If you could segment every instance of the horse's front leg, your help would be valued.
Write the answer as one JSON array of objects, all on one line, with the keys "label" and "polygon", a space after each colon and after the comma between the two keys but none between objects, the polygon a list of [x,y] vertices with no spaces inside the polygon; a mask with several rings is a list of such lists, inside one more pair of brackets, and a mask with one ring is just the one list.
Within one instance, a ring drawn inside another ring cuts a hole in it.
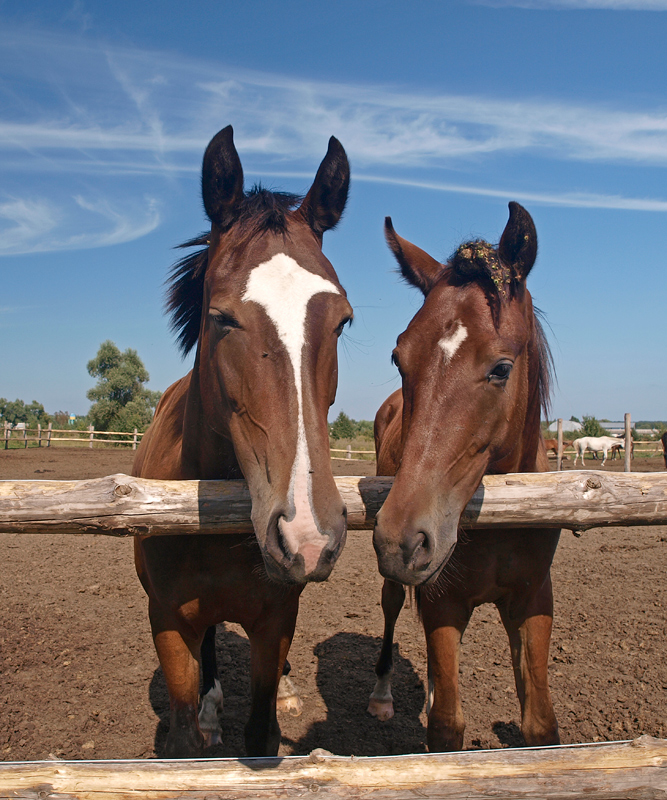
[{"label": "horse's front leg", "polygon": [[542,586],[518,616],[512,617],[505,606],[499,607],[502,621],[509,637],[516,687],[522,714],[521,731],[528,747],[560,744],[557,722],[548,685],[548,670],[549,650],[553,618],[553,600],[551,579],[548,575]]},{"label": "horse's front leg", "polygon": [[300,591],[302,587],[294,587],[285,590],[273,608],[262,614],[255,624],[246,628],[250,642],[251,662],[251,714],[245,729],[246,754],[251,757],[277,756],[280,743],[280,729],[276,715],[278,689],[286,659],[293,636],[297,617]]},{"label": "horse's front leg", "polygon": [[395,625],[405,600],[405,589],[401,584],[385,579],[382,590],[382,608],[384,616],[384,631],[381,651],[375,669],[377,680],[373,691],[369,699],[368,712],[383,722],[394,716],[393,699],[391,691],[391,678],[393,670],[393,641]]},{"label": "horse's front leg", "polygon": [[155,646],[168,689],[170,702],[170,725],[165,750],[166,758],[188,758],[200,756],[205,744],[198,722],[199,667],[200,649],[203,636],[197,636],[193,631],[191,635],[184,635],[178,619],[162,611],[152,600],[149,604],[149,613]]},{"label": "horse's front leg", "polygon": [[206,746],[210,746],[222,743],[222,733],[217,713],[223,709],[223,694],[217,667],[215,643],[216,628],[214,624],[208,628],[204,636],[201,647],[202,681],[201,706],[198,717],[199,725],[205,740]]},{"label": "horse's front leg", "polygon": [[435,597],[430,601],[425,591],[422,595],[421,608],[427,646],[429,685],[429,702],[427,738],[429,752],[460,750],[463,746],[465,723],[461,702],[458,676],[459,670],[461,638],[469,621],[472,610],[462,603],[454,603],[448,598]]},{"label": "horse's front leg", "polygon": [[602,461],[601,466],[604,467],[607,457],[608,450],[605,448],[603,450],[603,457]]}]

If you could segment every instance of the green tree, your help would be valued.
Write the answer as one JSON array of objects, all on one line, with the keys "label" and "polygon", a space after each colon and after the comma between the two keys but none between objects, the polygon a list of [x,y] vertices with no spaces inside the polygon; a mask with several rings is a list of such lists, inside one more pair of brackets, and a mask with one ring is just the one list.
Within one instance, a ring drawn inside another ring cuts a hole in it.
[{"label": "green tree", "polygon": [[149,375],[135,349],[127,349],[122,353],[112,341],[107,340],[101,344],[95,358],[88,362],[87,369],[91,376],[98,378],[97,384],[87,392],[87,398],[93,402],[88,415],[91,424],[98,430],[132,431],[135,427],[140,431],[144,431],[150,423],[161,393],[149,390],[144,385],[149,379]]},{"label": "green tree", "polygon": [[29,404],[18,398],[14,401],[10,401],[4,398],[0,398],[0,420],[8,422],[14,425],[21,422],[26,424],[27,428],[36,428],[37,424],[48,425],[51,418],[46,412],[42,404],[34,400]]},{"label": "green tree", "polygon": [[593,415],[582,415],[582,428],[580,432],[580,436],[585,437],[598,437],[606,435],[607,431],[602,426],[598,420]]},{"label": "green tree", "polygon": [[374,436],[374,425],[373,421],[365,420],[360,420],[355,423],[356,431],[356,436],[360,438],[366,439],[373,440]]},{"label": "green tree", "polygon": [[342,410],[331,426],[330,436],[335,439],[350,439],[355,437],[355,428],[354,421],[349,418]]}]

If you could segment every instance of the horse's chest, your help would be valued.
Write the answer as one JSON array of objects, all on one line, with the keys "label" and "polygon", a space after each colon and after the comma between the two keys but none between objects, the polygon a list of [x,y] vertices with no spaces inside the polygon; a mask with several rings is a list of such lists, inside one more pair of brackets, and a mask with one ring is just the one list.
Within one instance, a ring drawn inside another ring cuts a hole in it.
[{"label": "horse's chest", "polygon": [[465,597],[470,606],[475,606],[490,602],[496,603],[513,595],[529,594],[541,586],[548,575],[558,541],[559,531],[545,531],[538,534],[529,532],[497,531],[470,531],[465,533],[454,551],[448,570],[448,575],[454,592],[460,596]]}]

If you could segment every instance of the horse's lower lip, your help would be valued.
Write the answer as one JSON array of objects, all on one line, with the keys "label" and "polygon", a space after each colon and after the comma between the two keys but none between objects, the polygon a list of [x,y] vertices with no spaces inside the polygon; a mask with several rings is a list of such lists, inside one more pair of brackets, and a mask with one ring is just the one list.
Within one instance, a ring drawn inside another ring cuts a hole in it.
[{"label": "horse's lower lip", "polygon": [[437,568],[425,579],[421,585],[430,586],[436,583],[449,561],[456,546],[456,541],[450,547],[446,555]]},{"label": "horse's lower lip", "polygon": [[416,586],[429,586],[434,584],[439,578],[442,572],[448,563],[456,545],[454,541],[443,559],[439,561],[438,566],[433,567],[433,560],[425,569],[417,570],[412,566],[407,566],[400,570],[400,574],[396,573],[390,571],[390,574],[380,569],[381,574],[386,578],[405,585]]}]

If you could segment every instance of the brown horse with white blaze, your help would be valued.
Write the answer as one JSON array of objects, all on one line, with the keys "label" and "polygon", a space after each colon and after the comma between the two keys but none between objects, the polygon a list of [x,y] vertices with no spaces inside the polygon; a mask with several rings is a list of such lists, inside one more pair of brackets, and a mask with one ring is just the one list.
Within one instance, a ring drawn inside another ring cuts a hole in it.
[{"label": "brown horse with white blaze", "polygon": [[531,216],[518,203],[510,203],[510,217],[497,248],[481,240],[463,244],[445,265],[396,234],[388,217],[385,224],[386,238],[406,280],[424,292],[424,304],[399,338],[393,357],[402,377],[402,389],[394,393],[377,413],[375,433],[379,475],[395,475],[393,486],[377,517],[373,540],[381,574],[386,578],[381,599],[385,616],[385,635],[369,711],[385,720],[394,714],[390,683],[393,629],[405,597],[404,585],[415,586],[427,644],[429,671],[428,747],[432,751],[457,750],[463,746],[464,721],[458,686],[460,640],[475,607],[483,603],[495,603],[509,637],[516,687],[522,710],[522,733],[529,746],[558,743],[558,729],[548,688],[547,669],[553,610],[550,568],[560,530],[459,530],[459,517],[486,473],[548,471],[548,464],[540,427],[541,412],[547,404],[550,372],[550,353],[525,283],[537,255],[537,236]]},{"label": "brown horse with white blaze", "polygon": [[212,229],[184,246],[206,245],[177,264],[170,280],[168,306],[184,353],[197,347],[193,371],[166,390],[136,457],[133,475],[161,479],[247,479],[255,536],[237,535],[159,536],[134,540],[137,572],[147,593],[153,637],[170,695],[170,726],[165,753],[172,757],[200,756],[205,743],[219,741],[220,733],[215,706],[222,701],[218,683],[205,712],[198,720],[199,671],[203,642],[210,680],[214,668],[213,626],[225,620],[240,623],[249,635],[251,656],[251,714],[245,733],[247,754],[254,756],[276,755],[281,737],[275,710],[278,686],[295,627],[300,594],[306,582],[326,580],[346,540],[346,510],[335,485],[330,465],[327,412],[335,397],[337,382],[337,340],[352,311],[333,268],[322,252],[322,235],[339,221],[346,203],[350,168],[343,148],[334,137],[305,199],[257,188],[245,193],[242,169],[230,125],[215,136],[204,154],[201,192]]}]

